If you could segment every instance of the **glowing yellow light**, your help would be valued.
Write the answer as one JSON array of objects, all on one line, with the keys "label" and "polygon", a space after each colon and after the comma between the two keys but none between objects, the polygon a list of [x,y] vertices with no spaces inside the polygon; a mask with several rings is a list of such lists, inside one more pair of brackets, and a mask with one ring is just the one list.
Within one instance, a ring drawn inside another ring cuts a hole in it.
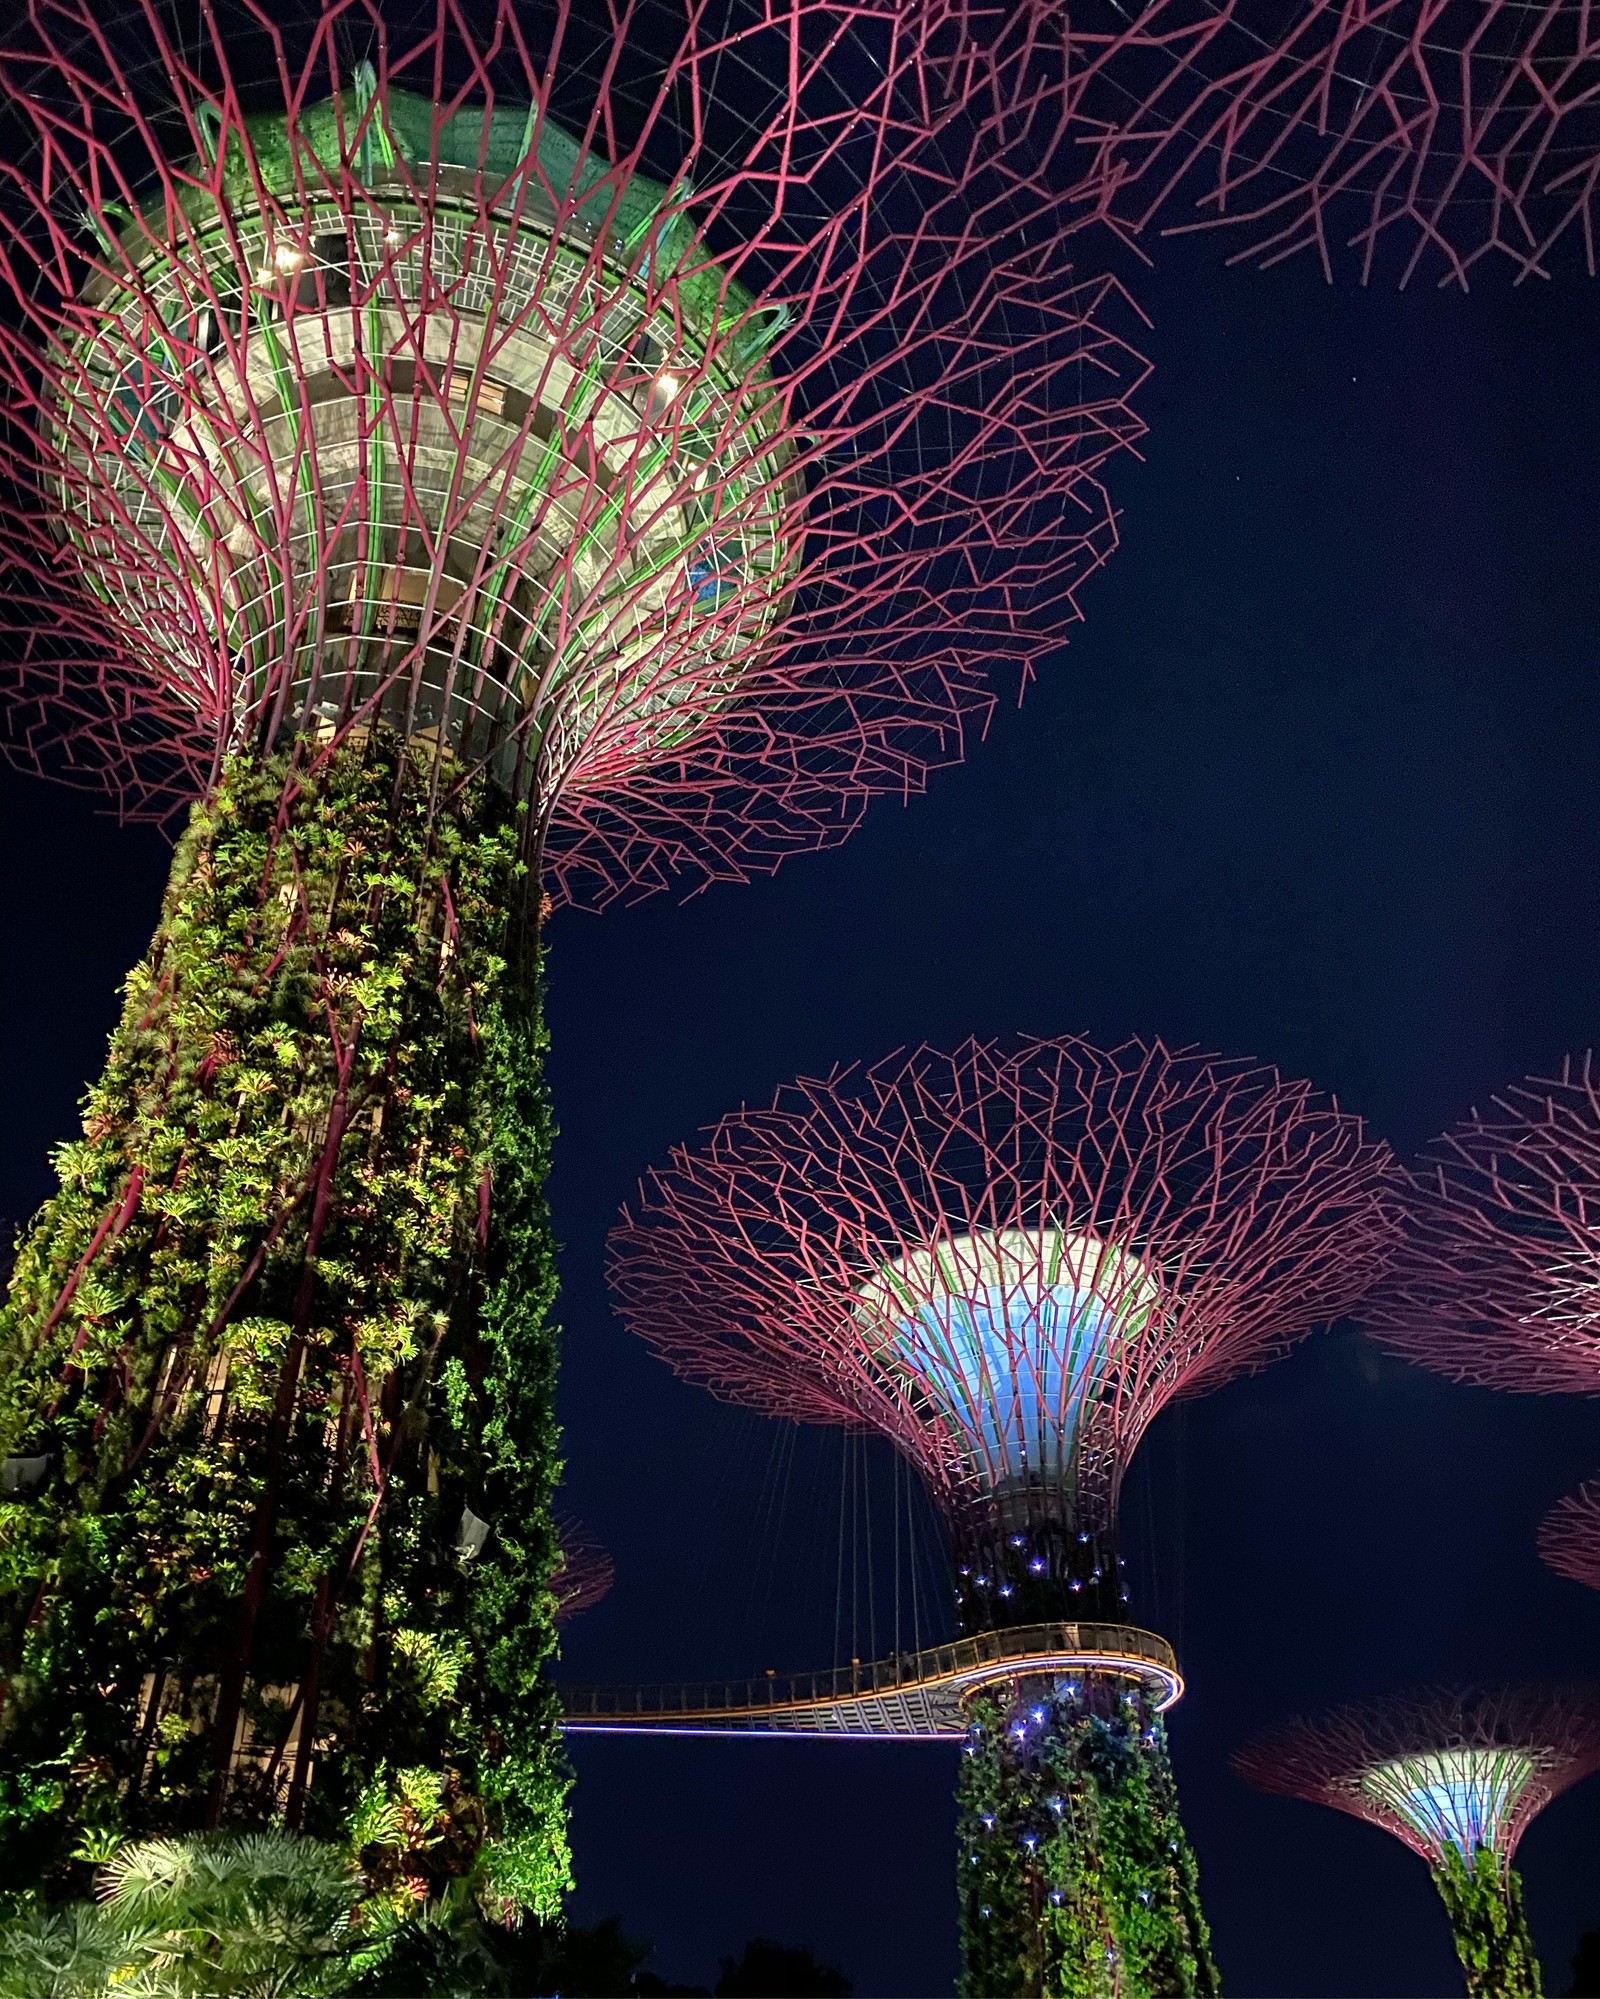
[{"label": "glowing yellow light", "polygon": [[679,395],[682,385],[681,380],[674,374],[664,372],[656,378],[655,388],[664,402],[671,402]]},{"label": "glowing yellow light", "polygon": [[280,273],[289,274],[301,268],[305,261],[305,254],[293,246],[285,245],[275,250],[274,261],[276,268]]}]

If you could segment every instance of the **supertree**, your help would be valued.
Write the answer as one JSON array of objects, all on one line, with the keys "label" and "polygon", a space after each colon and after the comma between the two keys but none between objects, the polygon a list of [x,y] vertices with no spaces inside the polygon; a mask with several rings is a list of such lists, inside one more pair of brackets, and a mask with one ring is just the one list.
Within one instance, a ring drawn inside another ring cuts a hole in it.
[{"label": "supertree", "polygon": [[[1396,1353],[1456,1381],[1516,1392],[1600,1394],[1600,1291],[1594,1282],[1600,1253],[1600,1087],[1591,1056],[1566,1061],[1555,1079],[1531,1078],[1510,1088],[1441,1137],[1410,1172],[1405,1200],[1407,1226],[1391,1272],[1362,1310],[1372,1336]],[[1600,1584],[1600,1496],[1592,1483],[1556,1506],[1540,1529],[1540,1551],[1554,1569],[1579,1581]]]},{"label": "supertree", "polygon": [[1576,236],[1591,275],[1595,268],[1596,195],[1600,188],[1600,35],[1583,0],[1243,0],[1159,0],[1141,9],[1057,7],[1052,25],[1065,53],[1063,89],[1073,102],[1084,203],[1131,232],[1223,228],[1242,240],[1237,255],[1269,263],[1307,251],[1329,275],[1350,250],[1364,280],[1380,269],[1405,281],[1419,270],[1462,287],[1485,258],[1505,260],[1516,276],[1547,275],[1564,239]]},{"label": "supertree", "polygon": [[1391,1226],[1383,1184],[1386,1155],[1349,1115],[1271,1070],[1134,1041],[1110,1052],[1067,1039],[913,1054],[782,1090],[771,1109],[737,1113],[649,1177],[612,1237],[612,1281],[624,1318],[678,1371],[724,1397],[795,1419],[858,1426],[888,1437],[924,1479],[951,1532],[957,1617],[964,1633],[1073,1619],[1078,1644],[1124,1660],[1069,1675],[1021,1665],[1005,1690],[974,1699],[960,1785],[960,1885],[966,1990],[977,1993],[1195,1993],[1217,1989],[1191,1851],[1180,1827],[1162,1723],[1148,1682],[1131,1669],[1116,1521],[1122,1476],[1150,1420],[1174,1395],[1198,1393],[1267,1360],[1292,1338],[1353,1305],[1378,1269]]},{"label": "supertree", "polygon": [[1591,1688],[1515,1688],[1470,1692],[1438,1690],[1343,1707],[1316,1721],[1296,1720],[1235,1755],[1235,1767],[1260,1790],[1334,1806],[1391,1832],[1426,1861],[1449,1915],[1468,1990],[1484,1999],[1534,1999],[1541,1991],[1540,1971],[1525,1920],[1520,1880],[1511,1862],[1526,1827],[1554,1797],[1600,1765],[1600,1699]]},{"label": "supertree", "polygon": [[846,832],[872,793],[909,791],[986,717],[994,661],[1026,673],[1075,616],[1074,590],[1114,541],[1100,466],[1138,435],[1118,288],[1071,272],[1027,35],[982,44],[919,0],[526,7],[509,0],[231,0],[199,7],[28,0],[0,37],[0,243],[7,711],[14,754],[155,814],[196,797],[162,915],[51,1200],[21,1245],[0,1332],[1,1853],[9,1880],[69,1886],[116,1837],[278,1817],[329,1838],[389,1823],[398,1770],[417,1839],[378,1871],[435,1887],[468,1870],[493,1908],[549,1912],[567,1876],[562,1771],[542,1664],[552,1641],[553,1261],[542,1191],[550,1134],[537,980],[543,903],[747,872]]},{"label": "supertree", "polygon": [[592,1607],[608,1593],[615,1578],[612,1557],[579,1521],[566,1515],[557,1517],[555,1524],[560,1556],[549,1583],[556,1606],[554,1616],[558,1625]]}]

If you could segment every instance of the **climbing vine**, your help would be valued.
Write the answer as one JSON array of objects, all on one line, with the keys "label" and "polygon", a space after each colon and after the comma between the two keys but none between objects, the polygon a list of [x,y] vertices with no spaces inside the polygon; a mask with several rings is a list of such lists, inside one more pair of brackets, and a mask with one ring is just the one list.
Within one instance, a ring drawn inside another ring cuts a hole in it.
[{"label": "climbing vine", "polygon": [[1491,1849],[1479,1846],[1469,1862],[1456,1847],[1446,1846],[1432,1868],[1434,1880],[1448,1911],[1469,1994],[1479,1999],[1541,1999],[1541,1974],[1524,1913],[1520,1876]]},{"label": "climbing vine", "polygon": [[1153,1999],[1153,1994],[1205,1999],[1219,1991],[1192,1851],[1180,1825],[1163,1727],[1145,1697],[1121,1682],[1037,1680],[973,1703],[958,1795],[964,1989],[969,1999],[1025,1994],[1056,1999]]},{"label": "climbing vine", "polygon": [[91,1865],[127,1835],[276,1820],[360,1850],[373,1889],[413,1908],[469,1874],[495,1914],[552,1913],[568,1880],[563,1769],[543,1662],[553,1643],[554,1259],[543,1189],[551,1142],[537,956],[519,813],[499,794],[448,780],[435,760],[377,732],[331,755],[304,741],[266,762],[237,761],[186,830],[150,954],[132,973],[105,1071],[85,1099],[82,1137],[57,1152],[58,1189],[21,1243],[0,1326],[0,1674],[0,1858],[10,1878],[81,1890]]}]

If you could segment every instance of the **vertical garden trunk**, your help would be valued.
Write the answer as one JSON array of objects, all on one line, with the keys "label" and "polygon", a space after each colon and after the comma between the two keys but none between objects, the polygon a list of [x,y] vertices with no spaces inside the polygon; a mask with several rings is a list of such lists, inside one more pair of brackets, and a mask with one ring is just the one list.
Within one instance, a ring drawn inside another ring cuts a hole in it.
[{"label": "vertical garden trunk", "polygon": [[1541,1999],[1542,1978],[1524,1913],[1520,1876],[1493,1851],[1480,1845],[1469,1864],[1457,1849],[1449,1846],[1431,1871],[1449,1914],[1468,1992],[1475,1999]]},{"label": "vertical garden trunk", "polygon": [[1060,1999],[1147,1999],[1147,1995],[1213,1995],[1220,1990],[1199,1900],[1195,1860],[1180,1823],[1162,1723],[1146,1696],[1116,1679],[1018,1681],[1007,1699],[989,1695],[973,1702],[958,1792],[964,1993],[973,1999],[1025,1994]]},{"label": "vertical garden trunk", "polygon": [[376,1885],[405,1901],[468,1871],[497,1910],[551,1912],[567,1879],[563,1770],[542,1663],[552,1643],[553,1259],[543,1192],[549,1139],[536,949],[517,810],[393,737],[377,735],[320,757],[307,742],[268,762],[236,761],[181,840],[151,954],[133,973],[105,1072],[86,1098],[82,1138],[58,1152],[59,1189],[22,1241],[0,1325],[0,1862],[12,1882],[54,1878],[59,1887],[120,1835],[277,1820],[357,1846]]}]

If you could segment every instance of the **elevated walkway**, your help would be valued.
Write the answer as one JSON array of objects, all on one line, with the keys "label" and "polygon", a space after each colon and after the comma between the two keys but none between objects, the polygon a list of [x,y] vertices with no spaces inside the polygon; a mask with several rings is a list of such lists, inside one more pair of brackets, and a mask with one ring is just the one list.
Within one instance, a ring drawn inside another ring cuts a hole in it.
[{"label": "elevated walkway", "polygon": [[964,1702],[980,1689],[1029,1677],[1085,1673],[1126,1678],[1144,1686],[1160,1711],[1172,1706],[1184,1689],[1171,1645],[1157,1635],[1128,1625],[1051,1623],[977,1634],[915,1653],[808,1674],[778,1675],[743,1681],[628,1688],[563,1688],[564,1729],[570,1733],[799,1734],[844,1738],[961,1739],[965,1733]]}]

